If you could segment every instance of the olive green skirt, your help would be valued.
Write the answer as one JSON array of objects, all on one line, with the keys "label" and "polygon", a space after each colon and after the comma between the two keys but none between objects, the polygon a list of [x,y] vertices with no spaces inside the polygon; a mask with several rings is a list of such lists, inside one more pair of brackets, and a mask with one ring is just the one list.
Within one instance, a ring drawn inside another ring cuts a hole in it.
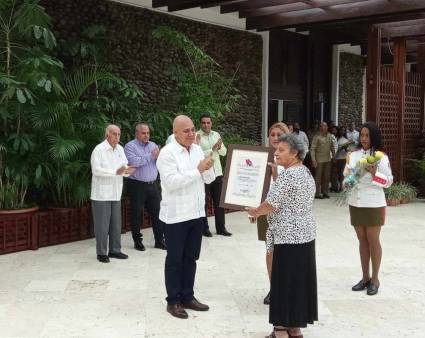
[{"label": "olive green skirt", "polygon": [[257,218],[257,224],[258,240],[262,241],[266,241],[266,234],[268,227],[267,216],[263,215]]},{"label": "olive green skirt", "polygon": [[356,226],[363,226],[368,227],[379,226],[383,226],[385,223],[385,214],[386,208],[384,207],[373,208],[355,207],[350,205],[349,208],[350,213],[351,225]]}]

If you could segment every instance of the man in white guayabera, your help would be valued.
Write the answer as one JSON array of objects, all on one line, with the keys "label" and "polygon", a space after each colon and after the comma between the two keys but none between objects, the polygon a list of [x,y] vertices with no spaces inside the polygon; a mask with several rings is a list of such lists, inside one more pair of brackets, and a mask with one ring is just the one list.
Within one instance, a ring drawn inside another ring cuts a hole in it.
[{"label": "man in white guayabera", "polygon": [[211,183],[215,178],[213,167],[213,160],[211,156],[205,157],[201,147],[194,143],[196,134],[194,124],[189,117],[181,115],[176,117],[173,123],[173,130],[175,137],[175,141],[168,144],[161,150],[157,160],[157,167],[161,178],[162,198],[159,218],[164,224],[164,233],[167,246],[167,254],[165,264],[165,281],[167,293],[167,310],[172,316],[184,319],[188,318],[188,314],[185,309],[189,309],[197,311],[207,311],[210,307],[199,302],[194,296],[194,285],[196,269],[196,262],[200,254],[202,237],[205,198],[204,184]]},{"label": "man in white guayabera", "polygon": [[[121,252],[121,199],[123,183],[123,176],[132,174],[136,170],[132,167],[127,166],[127,160],[122,146],[118,144],[120,139],[120,127],[111,124],[107,126],[105,133],[105,140],[94,148],[91,157],[92,180],[91,191],[92,210],[94,222],[94,228],[96,240],[96,246],[97,258],[101,263],[109,263],[109,258],[128,259],[127,255]],[[108,251],[108,238],[109,240],[109,254]]]}]

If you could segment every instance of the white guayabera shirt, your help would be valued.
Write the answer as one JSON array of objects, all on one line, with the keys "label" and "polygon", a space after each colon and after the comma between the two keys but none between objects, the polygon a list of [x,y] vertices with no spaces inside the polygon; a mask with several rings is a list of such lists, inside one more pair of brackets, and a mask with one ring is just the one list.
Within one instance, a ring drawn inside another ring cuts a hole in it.
[{"label": "white guayabera shirt", "polygon": [[161,180],[162,196],[159,219],[167,224],[177,223],[199,218],[205,216],[205,196],[204,183],[209,184],[215,180],[215,176],[213,167],[201,174],[197,168],[199,162],[205,158],[202,149],[197,144],[192,144],[188,152],[187,149],[176,142],[171,142],[161,150],[157,160],[157,167]]},{"label": "white guayabera shirt", "polygon": [[102,201],[120,201],[121,199],[123,183],[123,176],[115,174],[117,170],[128,163],[123,147],[118,144],[114,150],[107,140],[105,140],[96,146],[93,151],[91,157],[92,180],[91,191],[91,200]]}]

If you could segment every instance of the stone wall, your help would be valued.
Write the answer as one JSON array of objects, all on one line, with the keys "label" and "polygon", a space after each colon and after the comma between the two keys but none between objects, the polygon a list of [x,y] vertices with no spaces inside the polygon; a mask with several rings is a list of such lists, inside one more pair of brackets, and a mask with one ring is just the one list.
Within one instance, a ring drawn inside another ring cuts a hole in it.
[{"label": "stone wall", "polygon": [[363,76],[365,69],[365,62],[363,56],[342,52],[340,56],[339,94],[338,124],[342,126],[348,126],[351,122],[355,122],[358,127],[362,124],[363,100]]},{"label": "stone wall", "polygon": [[261,140],[261,109],[262,43],[261,36],[255,34],[189,20],[140,8],[103,0],[42,0],[42,4],[53,19],[53,29],[59,41],[65,41],[72,37],[78,37],[83,29],[92,24],[100,24],[106,26],[111,37],[110,44],[110,54],[114,70],[129,81],[138,85],[145,93],[143,104],[144,109],[154,106],[171,111],[177,111],[175,85],[170,78],[168,70],[171,64],[184,62],[185,58],[181,53],[160,42],[152,37],[152,31],[159,26],[169,26],[185,34],[220,64],[228,77],[233,76],[239,62],[240,65],[235,82],[243,97],[237,110],[227,115],[222,129],[229,131],[236,130],[244,137]]}]

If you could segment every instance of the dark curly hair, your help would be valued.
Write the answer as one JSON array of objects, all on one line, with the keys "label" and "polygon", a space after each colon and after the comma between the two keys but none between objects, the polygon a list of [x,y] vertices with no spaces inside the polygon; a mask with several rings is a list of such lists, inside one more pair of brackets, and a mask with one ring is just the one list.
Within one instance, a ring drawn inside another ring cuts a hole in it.
[{"label": "dark curly hair", "polygon": [[[369,129],[370,147],[372,152],[379,151],[377,150],[382,150],[382,141],[381,132],[378,126],[373,122],[367,122],[362,125],[360,129],[360,133],[363,128]],[[359,142],[359,148],[361,148],[361,142]]]}]

